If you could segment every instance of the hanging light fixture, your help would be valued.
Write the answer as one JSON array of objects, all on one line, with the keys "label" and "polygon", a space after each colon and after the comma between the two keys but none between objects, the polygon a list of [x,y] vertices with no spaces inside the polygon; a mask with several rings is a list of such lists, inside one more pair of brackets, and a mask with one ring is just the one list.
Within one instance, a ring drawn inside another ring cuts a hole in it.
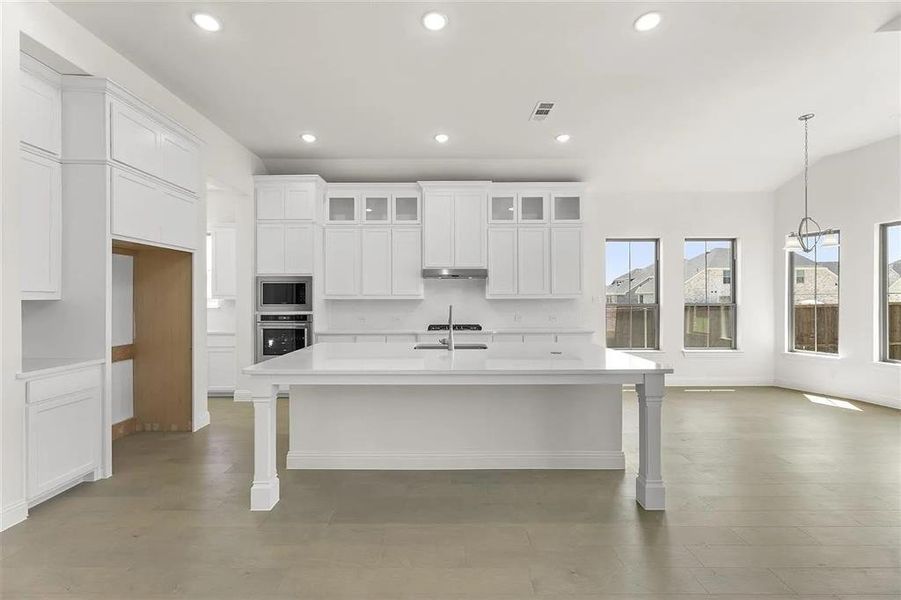
[{"label": "hanging light fixture", "polygon": [[789,233],[786,237],[784,249],[788,251],[794,251],[811,252],[818,244],[822,247],[834,247],[839,245],[839,233],[832,229],[821,230],[819,224],[809,215],[808,206],[809,155],[808,148],[808,123],[815,116],[812,112],[801,116],[797,119],[803,123],[804,131],[804,169],[803,173],[804,197],[804,215],[799,223],[797,231]]}]

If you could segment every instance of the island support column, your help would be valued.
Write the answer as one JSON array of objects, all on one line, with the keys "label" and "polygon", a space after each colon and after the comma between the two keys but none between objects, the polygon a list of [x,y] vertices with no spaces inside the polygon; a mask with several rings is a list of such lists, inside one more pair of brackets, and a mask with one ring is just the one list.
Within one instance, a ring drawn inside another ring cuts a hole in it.
[{"label": "island support column", "polygon": [[250,493],[251,511],[269,511],[279,502],[280,487],[276,464],[276,434],[278,386],[271,386],[268,395],[262,396],[252,395],[244,390],[235,392],[235,401],[252,401],[254,408],[254,475]]},{"label": "island support column", "polygon": [[636,385],[639,405],[639,470],[636,482],[636,497],[641,506],[647,510],[665,510],[665,487],[662,479],[661,460],[661,410],[665,391],[663,374],[645,374],[644,383]]}]

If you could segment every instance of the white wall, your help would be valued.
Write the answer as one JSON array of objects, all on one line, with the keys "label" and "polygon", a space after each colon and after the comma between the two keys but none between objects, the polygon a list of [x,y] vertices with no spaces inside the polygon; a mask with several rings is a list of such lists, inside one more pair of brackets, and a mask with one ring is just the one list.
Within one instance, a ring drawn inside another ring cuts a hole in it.
[{"label": "white wall", "polygon": [[799,175],[776,190],[775,230],[773,271],[776,282],[774,289],[775,321],[774,331],[775,381],[777,385],[850,398],[901,408],[901,365],[878,362],[878,224],[901,219],[901,166],[900,137],[894,137],[858,149],[824,158],[812,166],[810,172],[810,213],[824,227],[833,227],[841,230],[839,301],[839,355],[835,357],[787,352],[788,304],[787,255],[778,250],[784,242],[784,235],[795,228],[803,212],[803,186]]},{"label": "white wall", "polygon": [[[112,327],[111,332],[112,346],[116,346],[132,344],[134,340],[134,295],[133,290],[134,258],[127,255],[113,254],[112,258],[111,295]],[[111,423],[119,423],[134,416],[133,387],[133,360],[126,360],[113,363],[111,378]]]},{"label": "white wall", "polygon": [[[54,6],[46,2],[0,3],[0,144],[0,165],[2,209],[0,213],[0,332],[0,448],[0,530],[22,520],[27,513],[25,494],[24,384],[14,377],[21,367],[22,353],[21,319],[22,311],[19,291],[18,184],[17,180],[19,135],[17,108],[20,37],[23,33],[88,73],[114,80],[197,134],[203,141],[204,166],[207,176],[248,194],[252,191],[252,175],[265,172],[260,160],[211,122]],[[195,357],[195,400],[206,402],[205,349],[199,343]],[[204,298],[205,253],[199,252],[195,257],[194,267],[202,276],[195,278],[194,294],[198,298]],[[195,338],[206,335],[206,306],[195,302],[194,322]],[[203,424],[195,421],[195,427]]]}]

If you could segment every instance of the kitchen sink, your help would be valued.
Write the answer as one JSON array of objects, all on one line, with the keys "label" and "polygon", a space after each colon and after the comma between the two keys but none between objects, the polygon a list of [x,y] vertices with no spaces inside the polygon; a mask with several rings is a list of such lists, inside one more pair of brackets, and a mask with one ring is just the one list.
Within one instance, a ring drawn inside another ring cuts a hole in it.
[{"label": "kitchen sink", "polygon": [[[414,349],[421,350],[442,350],[447,351],[448,349],[446,345],[442,344],[437,344],[423,343],[414,345]],[[454,349],[457,350],[483,350],[487,349],[487,345],[483,344],[455,344]]]}]

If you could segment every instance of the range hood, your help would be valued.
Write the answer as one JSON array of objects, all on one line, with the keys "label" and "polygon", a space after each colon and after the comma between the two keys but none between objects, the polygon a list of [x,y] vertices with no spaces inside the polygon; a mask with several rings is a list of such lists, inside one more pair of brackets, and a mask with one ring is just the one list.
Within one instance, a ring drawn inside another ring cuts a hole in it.
[{"label": "range hood", "polygon": [[431,268],[422,270],[422,278],[427,279],[487,279],[487,269],[469,268]]}]

